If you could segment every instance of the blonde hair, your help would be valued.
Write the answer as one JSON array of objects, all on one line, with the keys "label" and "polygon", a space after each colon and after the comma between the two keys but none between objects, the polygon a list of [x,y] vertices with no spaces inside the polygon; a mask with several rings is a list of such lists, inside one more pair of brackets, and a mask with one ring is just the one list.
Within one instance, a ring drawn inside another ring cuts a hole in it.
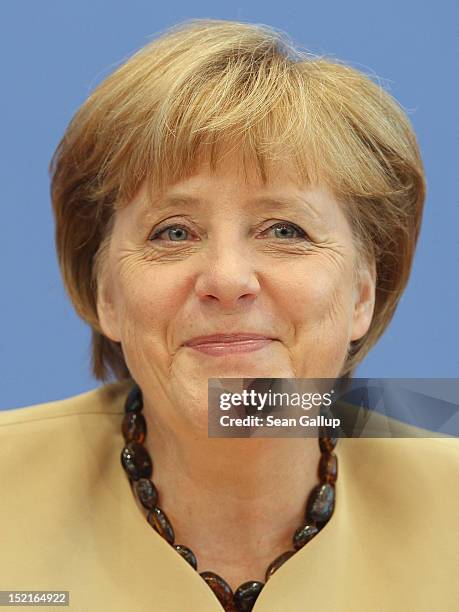
[{"label": "blonde hair", "polygon": [[96,308],[97,280],[110,238],[115,209],[127,205],[144,182],[153,190],[190,175],[203,152],[209,156],[211,167],[215,168],[223,141],[236,143],[244,161],[254,160],[263,183],[269,180],[270,160],[291,159],[303,184],[326,183],[341,202],[352,226],[360,254],[376,266],[377,280],[375,310],[370,328],[363,338],[351,344],[342,375],[348,377],[381,335],[391,319],[408,280],[420,227],[425,193],[424,173],[416,139],[406,114],[392,96],[363,73],[338,61],[317,57],[295,47],[286,35],[266,26],[219,20],[194,20],[175,26],[142,48],[97,87],[73,117],[50,163],[52,203],[56,222],[56,245],[64,283],[78,314],[92,327],[92,369],[96,379],[107,380],[112,372],[117,379],[130,378],[120,344],[105,337],[100,329]]}]

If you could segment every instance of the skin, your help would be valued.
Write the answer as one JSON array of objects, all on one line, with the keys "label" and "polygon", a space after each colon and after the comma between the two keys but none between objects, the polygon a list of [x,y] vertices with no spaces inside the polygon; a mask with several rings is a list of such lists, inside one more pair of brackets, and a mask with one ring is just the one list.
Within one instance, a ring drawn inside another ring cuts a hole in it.
[{"label": "skin", "polygon": [[[189,178],[169,186],[151,202],[144,187],[126,207],[117,211],[108,253],[99,279],[97,305],[101,327],[106,336],[121,343],[128,367],[142,389],[148,429],[146,445],[155,463],[154,481],[160,493],[160,503],[174,526],[177,542],[189,546],[198,558],[198,571],[212,570],[224,577],[233,588],[250,579],[264,581],[265,568],[279,554],[291,548],[292,533],[302,523],[307,495],[315,484],[320,452],[315,438],[208,439],[207,432],[207,379],[211,377],[338,377],[343,366],[350,341],[363,337],[370,325],[374,307],[375,271],[362,266],[357,281],[354,273],[357,257],[350,226],[337,199],[323,186],[300,186],[289,162],[275,162],[270,182],[264,187],[252,166],[246,178],[240,159],[231,152],[212,174],[204,160]],[[255,352],[214,357],[182,345],[185,341],[202,334],[254,331],[275,338],[267,346]],[[164,198],[181,195],[198,199],[172,203],[164,209]],[[288,208],[268,203],[265,198],[292,200]],[[172,223],[181,226],[158,233]]]}]

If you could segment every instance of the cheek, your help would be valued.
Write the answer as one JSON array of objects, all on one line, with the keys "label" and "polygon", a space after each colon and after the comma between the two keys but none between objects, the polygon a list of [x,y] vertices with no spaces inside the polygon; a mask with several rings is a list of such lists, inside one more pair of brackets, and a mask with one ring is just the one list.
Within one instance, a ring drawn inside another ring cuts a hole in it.
[{"label": "cheek", "polygon": [[350,339],[353,301],[353,279],[352,270],[344,266],[327,268],[325,265],[312,265],[306,270],[289,275],[289,282],[285,283],[282,293],[283,299],[281,306],[283,312],[282,316],[287,317],[291,325],[294,339],[290,349],[291,358],[295,365],[296,375],[300,377],[332,377],[338,374],[346,357]]},{"label": "cheek", "polygon": [[342,323],[350,318],[352,310],[353,280],[351,270],[343,266],[332,269],[319,265],[311,265],[297,270],[286,278],[281,292],[283,296],[283,311],[290,313],[291,318],[299,328],[304,326],[308,328],[325,325]]},{"label": "cheek", "polygon": [[156,267],[131,274],[125,281],[120,283],[118,297],[118,301],[121,306],[120,312],[121,332],[123,347],[127,352],[134,349],[140,352],[153,354],[166,353],[172,339],[168,337],[169,324],[185,301],[187,290],[184,282],[179,280],[183,276],[176,271],[160,270]]}]

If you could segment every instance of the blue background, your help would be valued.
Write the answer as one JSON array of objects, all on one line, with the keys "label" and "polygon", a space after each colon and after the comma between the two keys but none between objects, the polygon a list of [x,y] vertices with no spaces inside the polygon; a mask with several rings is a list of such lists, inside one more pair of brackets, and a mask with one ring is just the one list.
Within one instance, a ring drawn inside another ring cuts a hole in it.
[{"label": "blue background", "polygon": [[156,2],[143,0],[113,1],[14,0],[0,3],[1,87],[1,255],[0,408],[13,408],[66,397],[100,386],[90,375],[89,328],[75,315],[61,283],[54,248],[54,232],[49,195],[48,162],[69,120],[96,84],[160,30],[185,19],[210,17],[262,23],[285,30],[296,42],[314,52],[341,59],[355,67],[378,76],[408,112],[419,139],[428,178],[428,192],[423,227],[410,283],[390,327],[357,371],[359,377],[459,377],[458,317],[459,211],[457,195],[457,35],[458,5],[452,2],[387,1],[308,2],[285,0],[281,3],[247,2],[220,7],[215,2],[183,1]]}]

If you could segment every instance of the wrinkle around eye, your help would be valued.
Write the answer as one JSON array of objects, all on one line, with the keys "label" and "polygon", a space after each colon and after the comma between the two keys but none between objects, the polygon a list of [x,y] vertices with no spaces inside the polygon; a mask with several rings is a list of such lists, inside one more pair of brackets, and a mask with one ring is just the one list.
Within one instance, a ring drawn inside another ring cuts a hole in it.
[{"label": "wrinkle around eye", "polygon": [[330,249],[330,243],[320,242],[314,241],[306,236],[306,238],[298,237],[300,238],[281,240],[263,240],[267,244],[262,244],[261,249],[263,253],[282,257],[288,255],[292,256],[293,255],[303,256],[321,253],[325,250]]},{"label": "wrinkle around eye", "polygon": [[141,249],[131,248],[124,248],[117,251],[115,256],[111,263],[118,272],[120,277],[127,276],[131,276],[145,260]]},{"label": "wrinkle around eye", "polygon": [[200,248],[198,240],[194,241],[190,241],[172,241],[168,242],[173,246],[165,246],[157,248],[150,243],[145,244],[142,249],[142,258],[144,262],[153,263],[157,262],[158,263],[179,261],[188,256],[197,252]]},{"label": "wrinkle around eye", "polygon": [[333,267],[337,269],[341,274],[346,268],[346,262],[353,257],[353,253],[351,249],[346,248],[342,243],[330,241],[326,243],[316,245],[318,248],[317,252],[329,261]]}]

